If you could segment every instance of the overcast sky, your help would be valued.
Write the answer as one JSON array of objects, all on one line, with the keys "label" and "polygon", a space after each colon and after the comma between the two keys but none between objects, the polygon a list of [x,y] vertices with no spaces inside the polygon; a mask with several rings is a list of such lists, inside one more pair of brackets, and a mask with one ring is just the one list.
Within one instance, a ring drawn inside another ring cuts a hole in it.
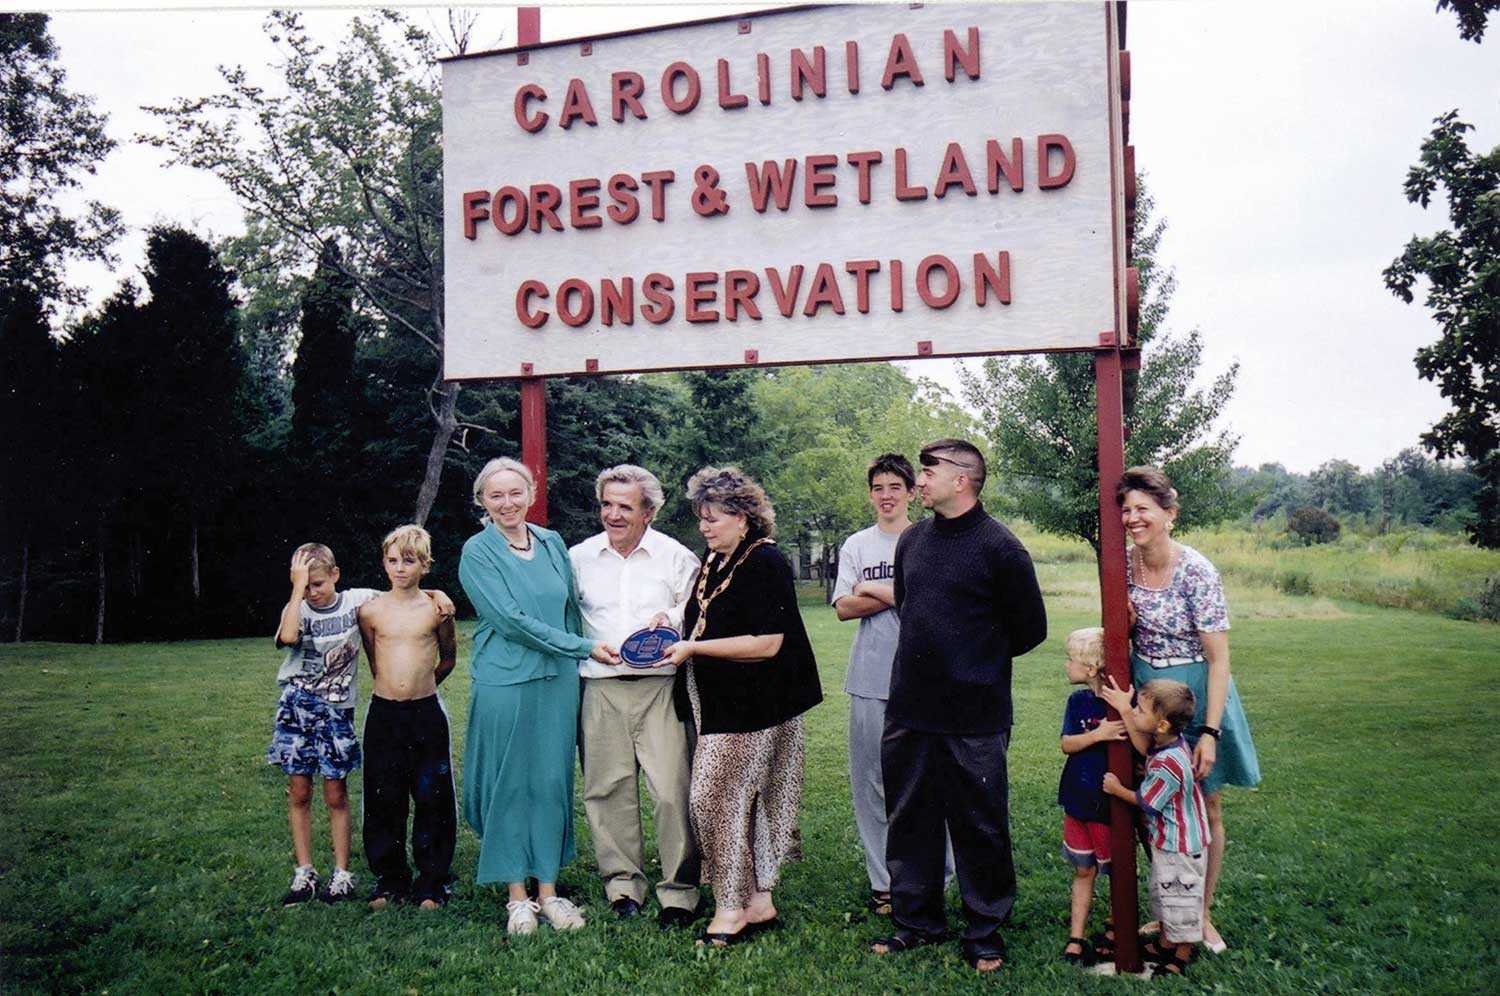
[{"label": "overcast sky", "polygon": [[[1461,42],[1451,13],[1434,13],[1431,0],[1364,0],[1358,3],[1136,3],[1129,5],[1128,40],[1134,67],[1131,139],[1169,229],[1162,253],[1180,280],[1168,328],[1200,328],[1206,341],[1205,376],[1238,360],[1242,371],[1226,423],[1242,437],[1235,462],[1251,465],[1273,460],[1303,472],[1337,456],[1369,469],[1409,445],[1446,408],[1434,385],[1417,379],[1411,355],[1438,330],[1420,303],[1405,306],[1385,290],[1380,274],[1413,234],[1433,231],[1447,221],[1441,204],[1426,212],[1404,202],[1401,184],[1435,115],[1456,107],[1477,129],[1470,147],[1488,149],[1500,142],[1500,42]],[[262,12],[194,9],[104,13],[55,9],[52,27],[72,89],[95,97],[120,145],[89,184],[88,195],[120,208],[133,234],[120,246],[121,265],[114,273],[89,267],[76,272],[98,301],[140,268],[144,227],[160,221],[183,223],[213,236],[240,230],[240,212],[222,187],[208,175],[162,167],[162,154],[130,139],[155,125],[138,107],[208,93],[218,85],[215,65],[240,63],[257,75],[278,58],[260,30]],[[544,7],[542,38],[569,37],[754,8],[650,5]],[[479,48],[514,44],[514,8],[491,8],[481,18],[473,36]],[[349,12],[324,9],[308,19],[333,42]],[[925,360],[909,370],[955,385],[951,362]],[[441,9],[416,9],[412,16],[437,28],[445,18]]]}]

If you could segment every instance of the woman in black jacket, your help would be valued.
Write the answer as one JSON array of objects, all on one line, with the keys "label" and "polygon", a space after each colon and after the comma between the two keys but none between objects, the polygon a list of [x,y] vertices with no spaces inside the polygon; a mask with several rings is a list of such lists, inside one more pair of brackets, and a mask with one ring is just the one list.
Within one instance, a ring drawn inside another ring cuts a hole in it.
[{"label": "woman in black jacket", "polygon": [[823,698],[812,651],[798,608],[791,568],[774,543],[774,510],[761,487],[738,468],[707,468],[692,476],[687,491],[708,547],[683,622],[689,636],[673,647],[667,661],[680,664],[675,690],[679,714],[692,722],[699,735],[692,762],[690,809],[702,856],[702,877],[713,889],[717,909],[704,938],[712,945],[731,945],[775,924],[777,916],[771,893],[783,862],[800,856],[798,817],[804,782],[805,731],[801,715]]}]

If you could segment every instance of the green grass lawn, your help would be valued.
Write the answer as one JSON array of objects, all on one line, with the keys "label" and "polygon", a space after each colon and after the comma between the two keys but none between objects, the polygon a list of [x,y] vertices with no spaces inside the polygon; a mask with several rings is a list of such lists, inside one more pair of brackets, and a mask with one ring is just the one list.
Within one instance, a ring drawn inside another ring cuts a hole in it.
[{"label": "green grass lawn", "polygon": [[[7,991],[675,992],[1140,991],[1146,983],[1084,977],[1057,959],[1065,939],[1069,871],[1059,856],[1057,728],[1067,692],[1060,665],[1064,634],[1097,619],[1092,563],[1043,560],[1038,567],[1049,599],[1051,639],[1018,663],[1011,789],[1020,896],[1009,938],[1012,961],[996,979],[977,979],[952,944],[882,959],[864,953],[885,923],[863,914],[866,883],[846,783],[844,664],[853,630],[810,597],[804,610],[822,669],[826,701],[810,714],[807,792],[802,817],[807,859],[788,868],[777,898],[787,927],[741,948],[695,952],[685,932],[661,933],[650,919],[614,923],[599,887],[580,803],[580,859],[562,878],[583,889],[590,926],[578,935],[507,939],[503,892],[472,886],[477,841],[460,827],[457,900],[437,915],[406,908],[371,914],[360,904],[279,909],[292,865],[281,772],[262,763],[275,697],[276,655],[268,639],[101,647],[42,644],[0,646],[0,989]],[[1494,627],[1412,612],[1297,597],[1230,583],[1233,663],[1261,753],[1266,783],[1256,791],[1227,790],[1229,851],[1216,919],[1231,946],[1227,955],[1199,957],[1189,980],[1156,986],[1245,992],[1493,992],[1500,988],[1500,916],[1494,747],[1484,738],[1500,718],[1500,651]],[[459,670],[444,688],[461,762],[468,693],[465,633]],[[315,802],[315,848],[327,874],[326,818]],[[369,886],[356,832],[354,869]]]}]

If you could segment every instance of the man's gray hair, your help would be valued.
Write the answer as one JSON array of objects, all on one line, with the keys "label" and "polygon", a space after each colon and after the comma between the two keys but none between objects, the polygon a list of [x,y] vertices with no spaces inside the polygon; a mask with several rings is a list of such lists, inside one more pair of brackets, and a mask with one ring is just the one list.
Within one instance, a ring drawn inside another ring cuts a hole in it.
[{"label": "man's gray hair", "polygon": [[665,500],[662,486],[658,478],[648,470],[636,465],[620,464],[606,469],[600,472],[596,479],[596,499],[602,502],[604,487],[608,484],[615,483],[638,486],[646,511],[654,513],[662,508]]}]

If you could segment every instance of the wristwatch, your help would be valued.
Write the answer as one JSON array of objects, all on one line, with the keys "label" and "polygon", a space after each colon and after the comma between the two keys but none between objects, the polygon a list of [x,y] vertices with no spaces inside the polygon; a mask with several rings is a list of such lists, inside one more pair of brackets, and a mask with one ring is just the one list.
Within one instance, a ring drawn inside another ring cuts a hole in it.
[{"label": "wristwatch", "polygon": [[1200,735],[1210,735],[1218,742],[1221,737],[1221,732],[1218,728],[1204,724],[1200,726],[1198,731]]}]

